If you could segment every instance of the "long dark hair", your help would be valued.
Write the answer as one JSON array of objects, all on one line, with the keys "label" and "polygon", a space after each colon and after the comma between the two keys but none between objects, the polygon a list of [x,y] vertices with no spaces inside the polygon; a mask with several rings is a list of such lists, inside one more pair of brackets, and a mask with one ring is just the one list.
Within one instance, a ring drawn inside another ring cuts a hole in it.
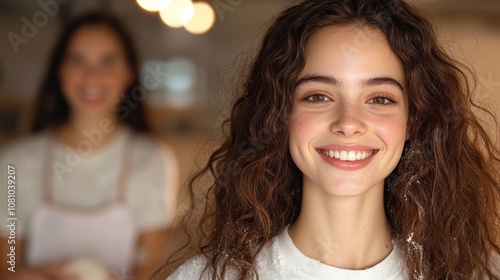
[{"label": "long dark hair", "polygon": [[[292,160],[288,148],[289,133],[288,128],[293,105],[292,95],[299,74],[305,65],[306,43],[313,34],[328,26],[352,25],[377,29],[384,33],[390,46],[399,59],[405,72],[410,114],[409,127],[411,138],[405,145],[405,152],[397,167],[387,179],[385,193],[386,214],[393,230],[394,238],[405,252],[404,262],[407,275],[413,279],[498,279],[494,274],[492,256],[500,254],[499,224],[500,220],[500,151],[474,112],[478,110],[492,117],[496,131],[498,126],[493,114],[474,103],[472,82],[468,68],[448,56],[437,42],[433,26],[413,8],[401,0],[307,0],[282,12],[267,32],[244,85],[243,93],[233,105],[230,118],[225,124],[229,129],[224,142],[211,156],[206,166],[190,182],[192,205],[197,206],[195,182],[209,174],[214,178],[208,190],[202,189],[204,199],[208,199],[199,228],[202,236],[198,249],[207,259],[207,267],[212,279],[222,279],[228,269],[235,269],[243,280],[258,273],[253,261],[263,246],[297,218],[300,212],[302,175]],[[193,216],[192,211],[186,217],[186,221]]]},{"label": "long dark hair", "polygon": [[[47,73],[38,94],[35,106],[35,111],[31,131],[35,132],[59,125],[68,119],[70,112],[70,108],[62,93],[58,73],[65,56],[68,45],[73,36],[80,28],[88,26],[105,26],[114,32],[125,52],[126,58],[132,73],[132,81],[122,99],[116,106],[116,112],[123,112],[123,114],[119,114],[119,120],[127,124],[133,129],[137,131],[149,131],[145,116],[143,103],[141,102],[143,98],[133,98],[132,94],[137,94],[138,91],[145,90],[139,84],[139,74],[137,57],[133,42],[127,31],[118,19],[108,14],[100,12],[89,12],[72,21],[62,33],[53,51]],[[131,106],[125,101],[133,99],[134,104]],[[144,91],[139,94],[143,95]]]}]

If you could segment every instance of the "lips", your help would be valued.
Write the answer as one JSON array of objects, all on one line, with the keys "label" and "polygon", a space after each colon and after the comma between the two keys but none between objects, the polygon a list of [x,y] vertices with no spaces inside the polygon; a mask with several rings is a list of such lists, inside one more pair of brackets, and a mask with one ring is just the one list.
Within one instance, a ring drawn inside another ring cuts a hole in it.
[{"label": "lips", "polygon": [[333,144],[317,148],[316,150],[327,163],[332,166],[339,169],[352,171],[360,169],[364,167],[370,163],[374,156],[378,151],[376,148],[367,146],[359,145],[345,145]]}]

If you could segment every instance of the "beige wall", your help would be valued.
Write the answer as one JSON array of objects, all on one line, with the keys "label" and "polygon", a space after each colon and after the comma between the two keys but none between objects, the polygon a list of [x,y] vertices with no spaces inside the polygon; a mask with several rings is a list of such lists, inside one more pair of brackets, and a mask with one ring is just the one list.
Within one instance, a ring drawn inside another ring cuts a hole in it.
[{"label": "beige wall", "polygon": [[494,105],[497,113],[500,109],[500,21],[495,24],[476,18],[466,17],[458,17],[451,21],[440,20],[439,25],[442,34],[442,39],[448,46],[454,56],[459,60],[464,62],[473,69],[477,76],[477,98],[484,103]]},{"label": "beige wall", "polygon": [[[423,9],[428,16],[436,25],[441,42],[454,58],[472,68],[477,78],[475,100],[488,108],[499,118],[500,114],[500,1],[476,0],[408,0]],[[492,131],[498,132],[499,128],[491,127]]]}]

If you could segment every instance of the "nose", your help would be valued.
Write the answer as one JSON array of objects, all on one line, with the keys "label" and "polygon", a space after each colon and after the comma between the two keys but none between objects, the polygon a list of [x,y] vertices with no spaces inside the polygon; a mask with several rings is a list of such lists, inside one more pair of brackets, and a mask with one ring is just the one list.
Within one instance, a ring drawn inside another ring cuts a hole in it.
[{"label": "nose", "polygon": [[85,81],[90,84],[98,84],[99,82],[102,78],[103,74],[101,70],[97,67],[93,66],[86,66],[83,70],[82,68],[82,73]]},{"label": "nose", "polygon": [[353,104],[339,103],[333,113],[334,116],[331,123],[330,129],[332,133],[346,137],[351,137],[363,134],[366,130],[366,125],[363,120],[363,116],[362,109],[357,106]]}]

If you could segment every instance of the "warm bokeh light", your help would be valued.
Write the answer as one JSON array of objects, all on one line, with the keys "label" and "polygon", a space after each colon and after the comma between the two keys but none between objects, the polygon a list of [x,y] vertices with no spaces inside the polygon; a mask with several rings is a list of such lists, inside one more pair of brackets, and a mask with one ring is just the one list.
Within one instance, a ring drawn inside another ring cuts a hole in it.
[{"label": "warm bokeh light", "polygon": [[169,26],[174,28],[178,28],[183,26],[191,20],[193,16],[194,12],[194,7],[193,3],[189,0],[174,0],[165,8],[160,11],[160,16],[163,22]]},{"label": "warm bokeh light", "polygon": [[215,22],[215,13],[211,5],[206,2],[195,2],[194,5],[194,14],[191,20],[184,26],[186,30],[193,34],[202,34],[206,32],[211,29]]},{"label": "warm bokeh light", "polygon": [[154,12],[161,10],[168,6],[170,4],[171,0],[136,0],[136,1],[140,7],[147,11]]}]

